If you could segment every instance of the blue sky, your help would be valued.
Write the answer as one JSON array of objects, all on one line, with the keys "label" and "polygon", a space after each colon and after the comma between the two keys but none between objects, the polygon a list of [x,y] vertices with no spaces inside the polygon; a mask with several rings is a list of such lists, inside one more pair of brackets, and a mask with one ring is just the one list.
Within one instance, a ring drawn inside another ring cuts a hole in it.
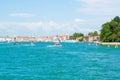
[{"label": "blue sky", "polygon": [[35,34],[41,36],[47,35],[66,34],[71,34],[75,32],[81,32],[85,34],[86,34],[91,31],[98,30],[98,32],[101,28],[101,25],[106,22],[110,20],[116,16],[120,16],[120,0],[77,0],[0,0],[0,35],[5,35],[3,36],[10,35],[30,35],[28,36]]}]

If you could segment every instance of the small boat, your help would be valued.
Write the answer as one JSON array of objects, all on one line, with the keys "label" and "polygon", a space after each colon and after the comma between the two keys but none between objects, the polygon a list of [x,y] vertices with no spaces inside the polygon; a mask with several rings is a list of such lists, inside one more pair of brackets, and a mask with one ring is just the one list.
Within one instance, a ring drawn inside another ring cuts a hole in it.
[{"label": "small boat", "polygon": [[14,37],[14,45],[16,45],[20,43],[17,41],[17,37]]},{"label": "small boat", "polygon": [[30,45],[33,46],[35,46],[34,41],[35,43],[35,36],[31,36],[31,41]]},{"label": "small boat", "polygon": [[61,44],[58,42],[56,42],[55,45],[58,46]]},{"label": "small boat", "polygon": [[58,34],[56,37],[56,41],[55,45],[57,46],[61,45],[60,42],[61,42],[59,36],[58,38]]},{"label": "small boat", "polygon": [[32,46],[35,46],[34,42],[32,40],[30,45]]}]

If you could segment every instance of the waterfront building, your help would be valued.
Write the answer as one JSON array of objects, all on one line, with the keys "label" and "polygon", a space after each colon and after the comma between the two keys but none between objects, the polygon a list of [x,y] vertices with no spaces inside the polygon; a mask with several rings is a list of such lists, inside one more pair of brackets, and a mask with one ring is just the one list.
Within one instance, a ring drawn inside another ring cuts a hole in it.
[{"label": "waterfront building", "polygon": [[99,35],[97,36],[84,36],[84,39],[82,40],[89,42],[100,41],[100,36]]}]

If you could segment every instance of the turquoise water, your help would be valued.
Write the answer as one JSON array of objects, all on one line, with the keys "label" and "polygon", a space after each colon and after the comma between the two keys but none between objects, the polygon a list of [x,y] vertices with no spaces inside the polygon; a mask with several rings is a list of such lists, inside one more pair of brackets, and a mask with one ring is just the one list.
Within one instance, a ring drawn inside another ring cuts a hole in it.
[{"label": "turquoise water", "polygon": [[120,80],[120,48],[114,49],[116,48],[112,47],[109,48],[105,46],[100,46],[99,44],[96,48],[95,44],[88,45],[88,43],[62,43],[62,46],[57,47],[53,45],[55,43],[45,43],[39,42],[41,43],[35,43],[35,46],[30,46],[30,43],[22,43],[19,45],[13,45],[13,43],[0,43],[0,80]]}]

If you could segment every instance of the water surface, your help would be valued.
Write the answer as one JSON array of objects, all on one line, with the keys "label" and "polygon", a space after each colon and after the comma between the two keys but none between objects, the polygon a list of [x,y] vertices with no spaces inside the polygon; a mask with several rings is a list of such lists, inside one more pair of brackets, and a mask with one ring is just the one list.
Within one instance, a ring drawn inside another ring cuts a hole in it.
[{"label": "water surface", "polygon": [[87,45],[89,44],[87,43],[62,43],[62,46],[57,46],[59,47],[54,46],[54,43],[48,43],[38,42],[40,43],[35,43],[35,46],[31,46],[30,43],[22,43],[18,45],[13,45],[13,43],[0,43],[0,80],[120,80],[120,48],[116,48],[112,47],[108,48],[109,47],[99,45],[97,46],[94,44]]}]

